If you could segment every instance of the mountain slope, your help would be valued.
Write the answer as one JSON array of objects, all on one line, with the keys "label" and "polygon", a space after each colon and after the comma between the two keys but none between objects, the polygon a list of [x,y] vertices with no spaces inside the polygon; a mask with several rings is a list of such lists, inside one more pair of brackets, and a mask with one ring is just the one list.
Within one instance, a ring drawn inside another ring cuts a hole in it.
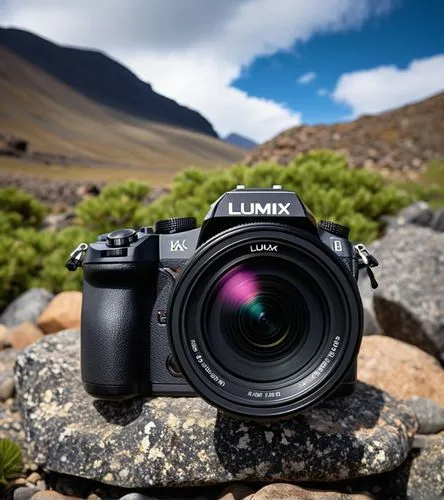
[{"label": "mountain slope", "polygon": [[233,145],[238,147],[242,149],[249,150],[257,146],[257,143],[256,143],[250,139],[235,133],[230,133],[224,140],[225,142]]},{"label": "mountain slope", "polygon": [[96,51],[59,46],[35,35],[21,30],[0,28],[0,44],[19,55],[31,63],[62,81],[84,95],[99,103],[134,116],[197,131],[214,137],[218,137],[212,126],[204,117],[197,112],[179,104],[153,91],[150,85],[141,81],[129,70],[104,54]]},{"label": "mountain slope", "polygon": [[250,164],[269,160],[284,164],[288,163],[296,154],[312,149],[326,148],[346,152],[352,165],[379,169],[392,173],[414,176],[424,171],[430,161],[436,158],[444,158],[444,92],[419,102],[372,116],[365,116],[350,122],[331,125],[301,126],[287,130],[248,153],[244,159],[245,163]]},{"label": "mountain slope", "polygon": [[[113,177],[133,175],[158,179],[160,183],[169,179],[180,169],[190,165],[206,167],[225,165],[240,160],[242,151],[208,135],[135,118],[99,105],[6,49],[0,46],[0,93],[2,104],[0,112],[0,134],[19,137],[30,141],[31,150],[52,154],[57,164],[57,154],[65,167],[61,170],[40,166],[35,162],[27,169],[37,173],[50,173],[65,176],[108,178],[111,172],[105,170],[114,169]],[[6,159],[0,159],[0,166],[5,166]],[[23,160],[35,160],[35,155]],[[19,168],[15,161],[13,168]]]}]

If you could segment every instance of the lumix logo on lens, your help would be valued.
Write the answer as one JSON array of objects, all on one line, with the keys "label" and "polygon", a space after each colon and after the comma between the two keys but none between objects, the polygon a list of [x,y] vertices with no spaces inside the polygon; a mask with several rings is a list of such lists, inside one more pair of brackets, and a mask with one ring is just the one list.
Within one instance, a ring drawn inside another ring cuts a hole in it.
[{"label": "lumix logo on lens", "polygon": [[250,245],[250,250],[252,253],[255,252],[260,252],[264,251],[265,252],[278,252],[278,245],[266,244],[262,244]]},{"label": "lumix logo on lens", "polygon": [[247,203],[241,202],[239,208],[235,209],[232,202],[228,202],[228,211],[229,215],[290,215],[289,209],[290,203],[264,203],[255,202]]}]

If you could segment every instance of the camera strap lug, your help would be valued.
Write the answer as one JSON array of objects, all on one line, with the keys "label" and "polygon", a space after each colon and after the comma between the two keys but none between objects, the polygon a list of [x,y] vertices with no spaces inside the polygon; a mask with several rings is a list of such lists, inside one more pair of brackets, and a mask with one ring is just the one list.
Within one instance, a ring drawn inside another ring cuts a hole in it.
[{"label": "camera strap lug", "polygon": [[379,265],[379,263],[373,255],[369,253],[368,249],[366,248],[364,244],[360,243],[355,245],[354,247],[359,256],[358,266],[360,269],[365,268],[371,284],[372,288],[375,289],[379,286],[376,280],[373,272],[371,268]]},{"label": "camera strap lug", "polygon": [[66,263],[65,262],[65,267],[70,271],[74,271],[80,266],[81,266],[85,255],[88,248],[88,244],[82,243],[77,246],[73,252],[71,252],[70,256]]}]

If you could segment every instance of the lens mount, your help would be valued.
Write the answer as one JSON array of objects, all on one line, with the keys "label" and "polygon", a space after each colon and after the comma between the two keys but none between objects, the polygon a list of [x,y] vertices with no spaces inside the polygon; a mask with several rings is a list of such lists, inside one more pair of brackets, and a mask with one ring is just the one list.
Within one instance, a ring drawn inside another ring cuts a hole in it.
[{"label": "lens mount", "polygon": [[168,327],[171,345],[186,379],[199,395],[212,404],[230,413],[250,417],[267,418],[287,415],[318,403],[337,389],[354,362],[362,336],[362,304],[355,280],[340,259],[318,239],[305,231],[278,224],[266,223],[253,223],[232,228],[220,233],[200,247],[179,277],[170,299]]}]

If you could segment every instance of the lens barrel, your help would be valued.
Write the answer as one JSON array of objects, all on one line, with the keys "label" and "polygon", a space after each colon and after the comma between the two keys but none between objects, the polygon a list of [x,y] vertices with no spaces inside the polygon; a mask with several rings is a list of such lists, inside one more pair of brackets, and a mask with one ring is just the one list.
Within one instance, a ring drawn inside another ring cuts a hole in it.
[{"label": "lens barrel", "polygon": [[354,362],[362,336],[362,305],[356,282],[339,258],[317,238],[305,231],[278,224],[266,223],[253,223],[232,228],[217,235],[200,247],[179,277],[170,300],[168,326],[171,345],[186,379],[199,395],[215,406],[233,414],[256,418],[267,418],[287,415],[317,404],[337,389]]}]

